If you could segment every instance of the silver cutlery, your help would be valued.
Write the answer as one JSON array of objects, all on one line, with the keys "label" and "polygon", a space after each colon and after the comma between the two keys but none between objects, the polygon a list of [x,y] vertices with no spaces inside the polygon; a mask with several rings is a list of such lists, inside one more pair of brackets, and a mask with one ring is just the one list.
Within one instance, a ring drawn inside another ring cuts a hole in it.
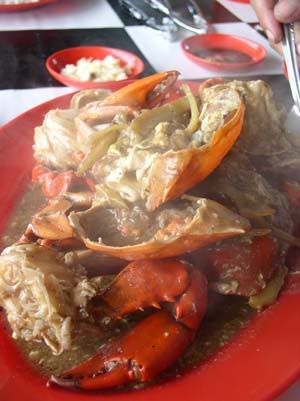
[{"label": "silver cutlery", "polygon": [[182,2],[182,0],[149,0],[151,5],[159,9],[168,16],[179,26],[184,29],[192,32],[196,34],[204,34],[213,31],[211,24],[207,21],[202,12],[196,1],[190,0]]},{"label": "silver cutlery", "polygon": [[196,34],[202,34],[213,31],[212,27],[205,18],[201,10],[195,0],[190,0],[182,2],[181,0],[119,0],[119,2],[127,11],[131,16],[163,34],[168,39],[172,41],[178,39],[180,35],[180,29],[187,30]]},{"label": "silver cutlery", "polygon": [[285,126],[286,126],[287,130],[293,134],[298,134],[300,139],[300,85],[299,72],[298,68],[296,51],[294,25],[292,24],[283,24],[283,34],[282,45],[285,63],[286,65],[290,87],[294,104],[292,108],[289,112],[287,118]]},{"label": "silver cutlery", "polygon": [[168,40],[172,41],[177,39],[179,30],[177,24],[168,16],[159,9],[151,6],[147,1],[141,0],[119,0],[120,5],[124,7],[128,14],[137,20],[142,22],[149,27],[162,34]]}]

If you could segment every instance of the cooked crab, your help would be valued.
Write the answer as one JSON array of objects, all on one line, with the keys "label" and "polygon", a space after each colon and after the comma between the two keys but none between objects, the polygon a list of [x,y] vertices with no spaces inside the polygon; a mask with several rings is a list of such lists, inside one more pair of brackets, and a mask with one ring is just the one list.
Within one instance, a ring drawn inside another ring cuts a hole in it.
[{"label": "cooked crab", "polygon": [[[65,154],[64,147],[60,143],[58,151],[54,145],[46,151],[41,144],[47,142],[42,134],[48,129],[48,120],[53,124],[51,116],[47,116],[43,127],[37,129],[35,148],[35,157],[53,168],[76,169],[79,175],[90,174],[95,184],[101,183],[102,191],[114,192],[123,200],[130,203],[142,200],[149,210],[153,210],[165,202],[182,194],[191,187],[208,176],[221,162],[239,137],[243,123],[244,105],[237,91],[227,86],[211,90],[210,96],[195,97],[188,87],[183,88],[186,96],[157,107],[161,103],[167,101],[167,96],[179,73],[171,71],[154,75],[138,81],[108,96],[104,100],[89,103],[80,110],[75,110],[69,120],[57,132],[63,130],[59,135],[69,153]],[[49,173],[46,180],[40,177],[41,181],[51,186]],[[58,145],[59,143],[54,136],[50,138]],[[72,146],[67,145],[72,137]],[[44,160],[42,154],[48,155]],[[53,179],[58,180],[57,173]]]},{"label": "cooked crab", "polygon": [[[119,386],[131,381],[143,382],[154,377],[174,363],[192,342],[205,314],[207,306],[207,286],[220,294],[244,296],[254,308],[260,309],[274,301],[283,283],[286,272],[284,268],[285,242],[300,244],[292,235],[293,226],[287,199],[264,178],[270,161],[291,151],[283,125],[283,114],[277,110],[268,87],[260,81],[249,82],[214,80],[205,81],[193,94],[188,86],[174,87],[178,74],[175,70],[144,78],[114,93],[91,91],[74,95],[70,109],[50,112],[35,133],[35,156],[37,163],[33,171],[33,179],[41,184],[49,204],[34,215],[19,244],[7,249],[0,257],[0,269],[3,273],[0,283],[0,303],[5,309],[16,338],[45,340],[55,353],[60,353],[69,347],[72,337],[72,323],[78,320],[78,307],[99,330],[105,331],[104,320],[113,326],[119,318],[133,319],[123,334],[108,341],[89,359],[50,379],[50,383],[92,390]],[[298,205],[298,185],[288,185],[287,192],[294,205]],[[106,290],[96,284],[106,274],[117,274]],[[258,165],[265,155],[268,159],[264,169]]]}]

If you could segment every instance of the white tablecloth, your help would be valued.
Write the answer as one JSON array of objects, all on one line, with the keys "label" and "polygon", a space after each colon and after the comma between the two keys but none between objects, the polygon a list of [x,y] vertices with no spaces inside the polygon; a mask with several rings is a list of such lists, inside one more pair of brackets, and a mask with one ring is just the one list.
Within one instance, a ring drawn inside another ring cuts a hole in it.
[{"label": "white tablecloth", "polygon": [[242,3],[230,0],[217,0],[220,4],[228,10],[234,15],[242,21],[249,23],[254,23],[258,22],[258,19],[251,5],[250,4]]},{"label": "white tablecloth", "polygon": [[55,87],[51,88],[40,88],[34,89],[12,90],[1,90],[0,93],[0,126],[8,122],[20,114],[42,103],[59,96],[75,91],[75,88],[63,87]]},{"label": "white tablecloth", "polygon": [[[258,64],[240,71],[212,71],[204,68],[190,61],[184,54],[181,48],[179,41],[170,42],[163,38],[159,33],[155,32],[150,28],[143,26],[139,26],[125,27],[126,30],[152,65],[157,71],[166,70],[171,70],[175,69],[181,72],[182,79],[199,79],[220,76],[228,77],[233,76],[259,76],[263,74],[282,74],[282,62],[280,57],[271,47],[266,39],[247,24],[245,23],[221,23],[214,25],[216,32],[225,34],[236,35],[250,39],[264,46],[266,50],[266,56],[265,60]],[[191,33],[186,32],[185,36],[191,36]]]},{"label": "white tablecloth", "polygon": [[5,13],[0,13],[0,31],[9,30],[23,30],[46,29],[60,29],[93,28],[116,27],[121,27],[124,25],[111,7],[105,0],[58,0],[57,2],[38,8],[21,12]]}]

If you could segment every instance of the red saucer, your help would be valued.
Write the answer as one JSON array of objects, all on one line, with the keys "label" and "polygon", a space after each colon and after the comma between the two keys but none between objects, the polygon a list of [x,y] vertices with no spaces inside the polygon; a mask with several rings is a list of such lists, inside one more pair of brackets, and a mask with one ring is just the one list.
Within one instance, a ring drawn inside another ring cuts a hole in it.
[{"label": "red saucer", "polygon": [[235,2],[247,4],[250,4],[250,0],[231,0],[229,1]]},{"label": "red saucer", "polygon": [[[266,52],[263,46],[253,41],[246,38],[237,36],[217,33],[209,33],[211,34],[197,35],[184,39],[181,44],[183,50],[185,54],[191,61],[208,69],[217,70],[224,70],[243,69],[260,62],[265,58]],[[235,52],[247,56],[248,60],[235,62],[219,61],[211,60],[203,57],[198,53],[211,49],[215,49],[217,55],[218,51],[227,50]]]},{"label": "red saucer", "polygon": [[[46,67],[48,71],[56,80],[65,85],[81,89],[106,88],[115,90],[126,85],[144,71],[144,64],[142,60],[134,54],[124,50],[114,48],[95,46],[86,46],[84,47],[77,47],[64,49],[57,52],[48,57],[46,61]],[[126,79],[118,81],[95,82],[89,81],[80,81],[64,76],[59,72],[68,64],[76,64],[79,59],[84,58],[89,58],[103,60],[108,54],[120,60],[122,65],[127,65],[131,67],[132,72],[130,76]]]},{"label": "red saucer", "polygon": [[56,2],[58,0],[40,0],[36,2],[25,3],[15,4],[0,4],[0,12],[14,12],[19,11],[28,10],[39,7],[43,6],[50,3]]}]

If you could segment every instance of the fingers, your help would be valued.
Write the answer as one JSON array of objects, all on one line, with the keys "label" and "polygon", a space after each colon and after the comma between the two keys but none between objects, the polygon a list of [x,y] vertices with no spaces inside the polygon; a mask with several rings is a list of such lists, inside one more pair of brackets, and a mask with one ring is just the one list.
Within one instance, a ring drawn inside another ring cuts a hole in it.
[{"label": "fingers", "polygon": [[277,4],[275,4],[274,9],[274,13],[275,17],[279,22],[284,23],[291,23],[296,21],[300,19],[300,1],[298,0],[279,0]]},{"label": "fingers", "polygon": [[[295,39],[297,48],[297,52],[299,56],[300,54],[300,22],[296,22],[294,25],[295,33]],[[279,43],[273,44],[275,43],[271,44],[274,50],[275,50],[283,56],[282,46],[281,43]],[[300,65],[300,58],[298,55],[297,57],[298,65]]]},{"label": "fingers", "polygon": [[258,17],[260,23],[264,29],[273,48],[274,48],[282,54],[280,40],[281,42],[282,36],[281,23],[294,23],[294,27],[296,35],[296,43],[298,54],[300,54],[300,0],[251,0],[251,3]]},{"label": "fingers", "polygon": [[[279,23],[276,19],[274,13],[274,7],[276,3],[276,0],[251,0],[251,3],[258,17],[260,23],[266,32],[268,38],[271,43],[275,44],[281,41],[282,35],[281,27]],[[282,3],[289,0],[281,0]]]}]

